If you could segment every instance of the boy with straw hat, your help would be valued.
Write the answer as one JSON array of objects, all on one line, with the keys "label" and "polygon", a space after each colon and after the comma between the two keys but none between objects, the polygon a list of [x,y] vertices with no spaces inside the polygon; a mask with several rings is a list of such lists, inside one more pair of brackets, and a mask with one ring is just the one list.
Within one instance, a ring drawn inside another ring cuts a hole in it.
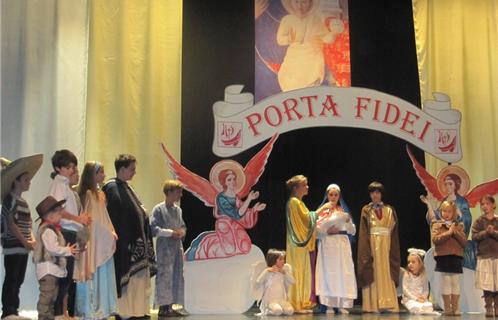
[{"label": "boy with straw hat", "polygon": [[21,158],[12,162],[4,158],[0,159],[2,167],[1,174],[1,198],[2,203],[1,220],[1,243],[3,248],[5,272],[5,278],[2,290],[2,304],[3,308],[1,318],[6,320],[21,319],[27,319],[18,315],[19,302],[19,294],[20,288],[24,280],[29,252],[34,249],[36,241],[32,231],[32,223],[30,211],[27,202],[21,197],[22,193],[29,190],[31,180],[41,166],[43,159],[42,154],[38,154]]}]

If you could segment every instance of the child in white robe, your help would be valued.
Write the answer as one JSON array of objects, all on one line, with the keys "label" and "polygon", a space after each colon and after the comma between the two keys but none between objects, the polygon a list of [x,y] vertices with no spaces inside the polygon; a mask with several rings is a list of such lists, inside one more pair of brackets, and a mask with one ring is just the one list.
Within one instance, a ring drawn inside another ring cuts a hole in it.
[{"label": "child in white robe", "polygon": [[292,306],[288,301],[288,287],[296,282],[292,274],[292,269],[290,265],[285,263],[285,251],[281,251],[274,249],[270,249],[266,256],[266,262],[268,267],[263,270],[256,280],[256,285],[263,287],[263,294],[260,303],[260,307],[261,313],[256,314],[261,316],[268,315],[291,315],[295,312]]},{"label": "child in white robe", "polygon": [[408,250],[409,254],[407,259],[408,265],[403,275],[402,284],[403,291],[402,302],[409,312],[415,314],[440,314],[433,311],[433,306],[429,299],[429,287],[424,265],[423,258],[425,251],[420,249],[410,248]]}]

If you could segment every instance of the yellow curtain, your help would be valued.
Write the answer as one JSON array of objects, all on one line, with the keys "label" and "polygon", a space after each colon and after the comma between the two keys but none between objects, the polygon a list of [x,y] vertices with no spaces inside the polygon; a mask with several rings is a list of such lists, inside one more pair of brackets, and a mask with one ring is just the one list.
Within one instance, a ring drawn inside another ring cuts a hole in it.
[{"label": "yellow curtain", "polygon": [[137,156],[137,173],[131,184],[137,192],[148,210],[155,204],[163,200],[162,183],[169,175],[162,152],[159,147],[159,142],[164,142],[178,159],[180,154],[181,114],[181,66],[182,0],[150,0],[146,1],[126,0],[92,0],[89,9],[90,30],[89,43],[88,83],[85,160],[99,160],[103,162],[108,177],[115,177],[114,160],[119,153],[129,153]]},{"label": "yellow curtain", "polygon": [[[437,91],[447,93],[452,99],[452,107],[462,112],[462,122],[461,126],[463,159],[456,164],[466,169],[471,178],[471,184],[475,185],[498,177],[498,0],[412,0],[422,102],[433,97],[431,93]],[[434,175],[446,164],[426,154],[426,168]],[[479,209],[473,209],[474,219],[479,213]]]}]

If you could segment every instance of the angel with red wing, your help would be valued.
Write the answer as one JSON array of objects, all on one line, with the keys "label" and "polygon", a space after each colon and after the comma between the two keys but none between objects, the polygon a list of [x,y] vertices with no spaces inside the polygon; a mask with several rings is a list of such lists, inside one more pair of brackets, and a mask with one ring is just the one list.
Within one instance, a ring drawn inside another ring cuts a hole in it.
[{"label": "angel with red wing", "polygon": [[184,188],[192,193],[198,198],[204,202],[206,206],[213,207],[213,215],[216,219],[214,231],[203,232],[194,239],[185,254],[186,261],[232,257],[236,255],[246,254],[251,250],[252,242],[246,230],[254,227],[257,222],[259,212],[265,209],[266,204],[257,202],[251,207],[251,202],[259,197],[259,192],[250,189],[256,184],[263,172],[274,143],[279,135],[275,134],[269,141],[248,163],[244,168],[237,162],[232,160],[223,160],[218,162],[211,168],[209,181],[197,175],[178,163],[163,145],[162,146],[173,174],[184,186]]},{"label": "angel with red wing", "polygon": [[[470,187],[470,179],[466,171],[461,167],[454,165],[450,165],[440,170],[436,177],[433,177],[416,159],[410,150],[407,145],[407,152],[411,160],[416,173],[426,190],[430,195],[441,203],[446,200],[454,201],[458,209],[459,219],[464,225],[464,230],[467,237],[469,235],[472,223],[472,217],[470,211],[479,201],[481,197],[487,194],[493,195],[498,193],[498,178],[478,185],[469,191]],[[420,198],[423,203],[427,205],[428,210],[426,218],[429,226],[433,220],[441,219],[441,214],[439,208],[434,209],[427,196],[421,195]],[[465,251],[463,266],[475,271],[475,251],[473,248],[474,244],[470,241]]]}]

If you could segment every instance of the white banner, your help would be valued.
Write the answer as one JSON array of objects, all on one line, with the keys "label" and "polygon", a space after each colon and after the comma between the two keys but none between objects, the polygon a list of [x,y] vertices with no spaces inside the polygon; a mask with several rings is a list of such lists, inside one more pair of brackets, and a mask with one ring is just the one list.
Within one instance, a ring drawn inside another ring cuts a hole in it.
[{"label": "white banner", "polygon": [[254,105],[253,93],[242,93],[243,85],[232,85],[225,88],[225,101],[217,101],[213,106],[215,133],[213,144],[213,152],[220,157],[229,157],[244,151],[278,133],[282,133],[302,128],[317,127],[351,127],[369,129],[386,133],[407,141],[438,158],[446,162],[454,163],[462,158],[460,143],[460,112],[451,108],[450,98],[445,93],[433,93],[435,100],[425,100],[423,110],[397,97],[371,89],[352,87],[347,88],[331,87],[311,87],[281,93],[267,98]]}]

